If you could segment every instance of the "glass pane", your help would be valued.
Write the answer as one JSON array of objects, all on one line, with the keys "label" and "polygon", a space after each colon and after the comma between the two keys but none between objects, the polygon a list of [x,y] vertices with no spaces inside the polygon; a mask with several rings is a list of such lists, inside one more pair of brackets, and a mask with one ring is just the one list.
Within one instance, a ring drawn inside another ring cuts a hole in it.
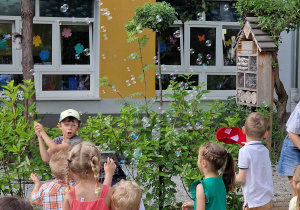
[{"label": "glass pane", "polygon": [[[20,16],[21,14],[21,0],[1,0],[0,3],[0,16]],[[35,1],[33,0],[32,0],[32,4],[33,12],[34,12],[35,5]]]},{"label": "glass pane", "polygon": [[58,91],[77,90],[90,90],[90,75],[43,75],[42,78],[42,90],[45,91]]},{"label": "glass pane", "polygon": [[240,30],[238,29],[224,29],[223,27],[222,31],[222,35],[223,51],[223,56],[224,66],[235,66],[236,64],[236,56],[235,51],[233,48],[234,43],[235,45],[235,40]]},{"label": "glass pane", "polygon": [[40,16],[53,17],[94,17],[94,9],[93,5],[94,1],[92,0],[84,0],[86,1],[78,0],[67,1],[63,0],[40,0]]},{"label": "glass pane", "polygon": [[[194,11],[196,11],[196,6],[188,5],[187,5],[185,1],[181,0],[164,0],[164,2],[171,4],[171,5],[175,10],[178,14],[178,20],[184,14],[188,14],[190,15],[192,20],[195,20],[196,18],[196,14],[195,16]],[[155,2],[162,2],[162,0],[158,0]]]},{"label": "glass pane", "polygon": [[34,64],[37,65],[51,65],[52,63],[52,25],[50,24],[34,24],[33,27],[33,54]]},{"label": "glass pane", "polygon": [[207,78],[207,89],[210,90],[235,90],[236,88],[236,75],[208,75]]},{"label": "glass pane", "polygon": [[64,25],[60,25],[61,35],[61,48],[62,64],[90,64],[89,47],[89,27],[88,25],[84,26]]},{"label": "glass pane", "polygon": [[214,28],[191,28],[190,31],[190,65],[194,65],[203,66],[210,65],[214,66],[216,63],[216,29]]},{"label": "glass pane", "polygon": [[[163,39],[160,44],[160,48],[161,54],[160,53],[161,59],[161,64],[170,65],[181,65],[181,61],[180,52],[181,51],[180,46],[180,29],[177,27],[169,27],[162,35]],[[157,51],[157,43],[156,45],[156,53]]]},{"label": "glass pane", "polygon": [[227,2],[221,1],[219,2],[209,2],[209,7],[211,8],[206,14],[206,21],[217,21],[234,22],[238,22],[238,19],[242,17],[237,13],[235,8],[234,6],[234,2]]},{"label": "glass pane", "polygon": [[23,77],[23,75],[19,74],[14,74],[16,75],[10,74],[0,74],[0,91],[3,90],[3,86],[6,86],[8,82],[9,83],[12,80],[14,80],[14,84],[16,85],[22,83]]},{"label": "glass pane", "polygon": [[12,64],[12,39],[11,35],[12,31],[12,26],[13,25],[9,24],[0,23],[0,64]]},{"label": "glass pane", "polygon": [[[163,74],[161,75],[162,85],[162,90],[166,90],[170,84],[170,81],[173,80],[180,83],[182,82],[183,83],[182,88],[183,86],[186,90],[190,90],[192,89],[188,86],[186,84],[185,86],[186,80],[185,78],[180,76],[181,75],[171,74]],[[191,86],[197,86],[199,83],[199,75],[193,75],[189,80],[189,82],[192,82]],[[157,90],[159,90],[159,80],[156,76],[156,83],[155,81],[156,89]]]}]

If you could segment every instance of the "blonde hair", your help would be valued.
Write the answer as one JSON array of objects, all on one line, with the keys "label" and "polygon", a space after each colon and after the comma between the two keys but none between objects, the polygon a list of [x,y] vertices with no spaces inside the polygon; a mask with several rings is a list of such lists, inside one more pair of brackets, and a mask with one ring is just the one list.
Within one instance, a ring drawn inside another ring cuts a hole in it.
[{"label": "blonde hair", "polygon": [[200,147],[199,152],[200,157],[209,162],[215,171],[217,171],[221,169],[225,164],[226,162],[226,166],[223,172],[222,177],[224,184],[225,184],[226,192],[229,192],[233,190],[233,188],[235,177],[234,161],[230,153],[228,153],[224,147],[216,143],[214,143],[210,142]]},{"label": "blonde hair", "polygon": [[135,182],[122,180],[112,187],[111,201],[113,206],[115,210],[137,210],[139,207],[141,201],[142,193],[141,189]]},{"label": "blonde hair", "polygon": [[264,136],[267,130],[268,124],[268,122],[265,116],[262,114],[258,112],[253,112],[251,113],[250,113],[246,120],[245,125],[245,131],[247,136],[251,138],[260,139]]},{"label": "blonde hair", "polygon": [[65,169],[67,166],[68,151],[66,150],[61,150],[61,151],[54,153],[53,154],[50,159],[49,163],[51,170],[52,174],[57,178],[55,179],[64,180],[65,176]]},{"label": "blonde hair", "polygon": [[297,183],[296,188],[297,197],[296,206],[296,210],[299,210],[300,208],[300,165],[298,165],[294,171],[293,177],[293,181]]},{"label": "blonde hair", "polygon": [[[71,172],[81,179],[87,179],[93,174],[94,177],[96,181],[95,188],[95,194],[99,194],[101,190],[99,182],[98,183],[99,177],[99,172],[100,168],[99,165],[101,159],[101,155],[98,149],[94,144],[87,142],[83,142],[79,144],[78,144],[73,147],[69,153],[69,155],[67,161],[68,161],[66,175],[66,182],[68,183],[70,180],[69,176],[70,172]],[[67,191],[71,189],[69,188],[68,187]]]}]

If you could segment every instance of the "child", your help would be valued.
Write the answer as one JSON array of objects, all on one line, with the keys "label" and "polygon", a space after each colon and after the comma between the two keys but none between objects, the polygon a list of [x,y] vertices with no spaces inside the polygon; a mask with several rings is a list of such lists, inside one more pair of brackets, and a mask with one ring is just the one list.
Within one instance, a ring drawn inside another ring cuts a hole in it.
[{"label": "child", "polygon": [[28,201],[26,201],[23,199],[19,197],[11,196],[3,196],[5,197],[0,197],[0,210],[33,210],[33,208]]},{"label": "child", "polygon": [[[198,180],[194,182],[191,186],[191,192],[194,202],[185,202],[182,207],[182,210],[194,209],[195,210],[226,210],[226,193],[230,192],[232,189],[234,181],[234,162],[232,156],[226,151],[224,147],[216,143],[210,142],[200,147],[198,154],[198,160],[197,165],[199,169],[204,175],[204,180]],[[225,164],[227,162],[221,179],[218,172]]]},{"label": "child", "polygon": [[269,155],[269,150],[262,144],[261,139],[266,137],[268,133],[267,130],[268,123],[266,118],[262,114],[257,112],[253,112],[248,116],[246,120],[245,125],[242,129],[246,136],[246,142],[245,146],[240,149],[239,152],[238,162],[239,172],[235,179],[236,183],[240,183],[241,184],[244,197],[244,210],[253,209],[251,208],[260,209],[272,209],[272,203],[274,199],[273,189],[272,172],[271,163]]},{"label": "child", "polygon": [[297,196],[294,196],[291,200],[289,204],[289,210],[300,210],[300,183],[299,185],[300,179],[300,165],[298,165],[294,171],[292,183],[293,190],[296,192]]},{"label": "child", "polygon": [[[75,110],[71,109],[69,109],[62,112],[61,112],[58,125],[59,129],[62,130],[62,136],[54,138],[53,141],[52,141],[43,128],[43,127],[40,123],[36,122],[34,124],[35,131],[38,138],[41,157],[44,162],[48,162],[53,152],[57,152],[61,150],[68,150],[73,146],[78,143],[82,142],[82,139],[78,136],[76,136],[76,132],[79,130],[81,121],[79,113]],[[45,142],[49,148],[47,151],[43,141],[45,141]]]},{"label": "child", "polygon": [[111,198],[111,200],[112,210],[139,210],[141,202],[142,192],[140,187],[135,183],[130,181],[126,181],[122,179],[122,180],[112,187]]},{"label": "child", "polygon": [[[76,145],[72,148],[70,152],[67,160],[68,162],[66,176],[66,180],[69,180],[69,174],[71,173],[75,175],[80,180],[78,184],[72,189],[68,188],[65,197],[63,207],[64,210],[68,210],[97,209],[106,210],[110,209],[111,197],[111,191],[109,185],[103,185],[98,182],[99,176],[99,172],[101,156],[100,152],[96,146],[88,142],[83,142]],[[110,160],[108,158],[108,163]]]}]

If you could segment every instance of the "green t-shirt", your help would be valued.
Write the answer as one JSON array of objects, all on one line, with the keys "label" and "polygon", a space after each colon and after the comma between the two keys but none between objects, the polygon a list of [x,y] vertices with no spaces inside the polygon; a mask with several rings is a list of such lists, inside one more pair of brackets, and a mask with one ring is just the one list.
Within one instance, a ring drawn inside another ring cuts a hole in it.
[{"label": "green t-shirt", "polygon": [[197,185],[201,183],[203,187],[204,193],[206,197],[206,199],[205,210],[226,210],[226,189],[223,181],[221,177],[213,177],[202,180],[198,180],[192,183],[191,188],[191,194],[194,200],[194,210],[196,210],[196,189]]}]

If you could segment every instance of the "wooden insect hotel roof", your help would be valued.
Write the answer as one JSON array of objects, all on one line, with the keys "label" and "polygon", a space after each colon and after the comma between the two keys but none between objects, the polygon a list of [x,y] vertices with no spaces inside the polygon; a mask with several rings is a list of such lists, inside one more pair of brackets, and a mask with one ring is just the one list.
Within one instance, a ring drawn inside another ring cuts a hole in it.
[{"label": "wooden insect hotel roof", "polygon": [[261,28],[257,22],[257,17],[246,17],[242,27],[237,37],[235,46],[233,47],[235,48],[239,45],[241,41],[246,41],[253,40],[257,46],[259,52],[268,51],[273,51],[277,50],[277,46],[274,43],[274,41],[270,35],[266,32],[261,30]]}]

